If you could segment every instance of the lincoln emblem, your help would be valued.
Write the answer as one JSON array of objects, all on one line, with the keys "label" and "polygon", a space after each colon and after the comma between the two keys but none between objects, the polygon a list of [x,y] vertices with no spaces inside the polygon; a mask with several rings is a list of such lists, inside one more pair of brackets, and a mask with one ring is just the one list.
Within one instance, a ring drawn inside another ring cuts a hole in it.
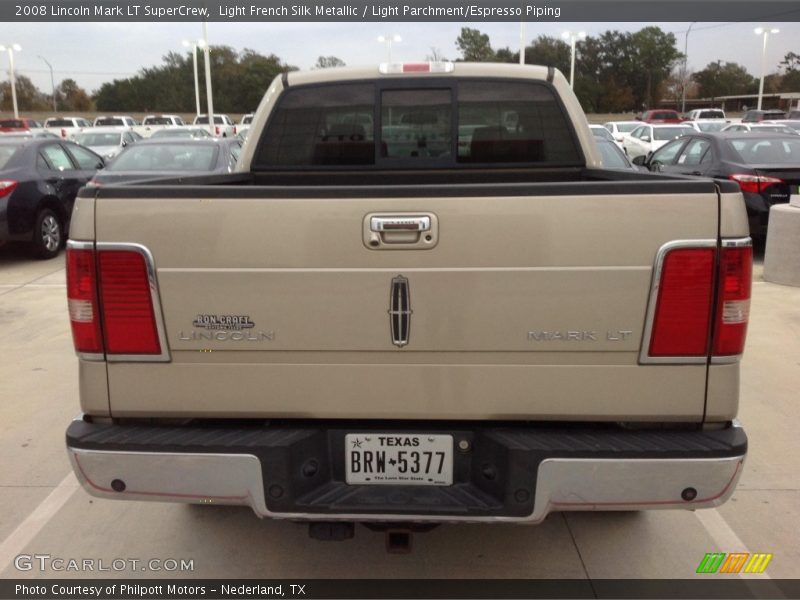
[{"label": "lincoln emblem", "polygon": [[410,332],[410,320],[412,312],[410,304],[410,296],[408,279],[402,276],[398,276],[392,279],[390,295],[390,306],[389,310],[391,335],[393,344],[399,347],[402,347],[408,344]]}]

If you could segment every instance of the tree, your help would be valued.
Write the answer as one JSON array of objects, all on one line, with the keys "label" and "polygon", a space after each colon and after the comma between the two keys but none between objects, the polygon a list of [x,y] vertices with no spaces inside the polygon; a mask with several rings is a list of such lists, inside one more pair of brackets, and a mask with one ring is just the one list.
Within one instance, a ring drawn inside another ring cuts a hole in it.
[{"label": "tree", "polygon": [[563,41],[559,39],[543,35],[540,35],[530,46],[526,46],[525,53],[525,63],[538,65],[551,66],[558,69],[563,73],[569,73],[570,67],[570,46]]},{"label": "tree", "polygon": [[785,55],[783,60],[779,63],[786,72],[791,72],[800,70],[800,55],[793,52],[790,52]]},{"label": "tree", "polygon": [[319,56],[315,65],[313,68],[316,69],[320,69],[340,67],[346,66],[346,63],[342,60],[335,56]]},{"label": "tree", "polygon": [[462,54],[462,60],[470,62],[487,62],[494,61],[496,56],[494,51],[490,45],[489,36],[480,32],[478,29],[465,28],[461,28],[461,33],[456,41],[456,46]]},{"label": "tree", "polygon": [[444,62],[448,60],[444,55],[441,49],[437,47],[430,47],[431,52],[426,56],[426,60],[432,62]]},{"label": "tree", "polygon": [[699,96],[713,99],[722,96],[753,93],[757,91],[757,80],[742,66],[736,63],[718,61],[710,63],[702,70],[694,74],[693,78],[699,87]]},{"label": "tree", "polygon": [[87,92],[83,89],[72,79],[66,79],[61,82],[57,88],[56,93],[58,101],[58,105],[62,107],[62,110],[70,112],[81,111],[90,111],[93,107],[91,99]]},{"label": "tree", "polygon": [[656,92],[663,81],[668,78],[676,61],[684,57],[675,47],[675,34],[663,32],[660,28],[651,26],[634,33],[631,39],[636,60],[641,68],[637,78],[640,82],[643,77],[645,84],[640,90],[643,94],[642,102],[649,108],[656,105],[659,99]]},{"label": "tree", "polygon": [[[45,111],[51,108],[49,98],[39,91],[30,79],[23,75],[15,74],[15,87],[18,109],[21,111]],[[10,82],[4,80],[0,85],[0,110],[7,111],[13,111],[13,100]]]}]

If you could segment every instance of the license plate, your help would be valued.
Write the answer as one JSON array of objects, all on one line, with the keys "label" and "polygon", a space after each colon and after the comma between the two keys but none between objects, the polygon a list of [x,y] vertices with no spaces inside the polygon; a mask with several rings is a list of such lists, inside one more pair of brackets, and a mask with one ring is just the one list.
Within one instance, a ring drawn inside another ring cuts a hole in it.
[{"label": "license plate", "polygon": [[452,484],[453,462],[453,439],[452,435],[377,433],[351,433],[345,435],[345,452],[346,480],[347,484],[372,485],[390,484],[447,486]]}]

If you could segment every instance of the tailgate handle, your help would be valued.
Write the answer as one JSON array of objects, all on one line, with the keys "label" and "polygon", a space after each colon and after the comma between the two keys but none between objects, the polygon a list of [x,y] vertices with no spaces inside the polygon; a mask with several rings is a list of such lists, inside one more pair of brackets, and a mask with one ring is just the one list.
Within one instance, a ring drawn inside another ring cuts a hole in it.
[{"label": "tailgate handle", "polygon": [[407,231],[421,232],[430,231],[431,227],[431,218],[428,216],[393,216],[381,217],[371,216],[370,229],[374,232]]},{"label": "tailgate handle", "polygon": [[426,250],[435,247],[438,241],[438,219],[434,213],[417,212],[397,213],[369,213],[364,217],[363,226],[363,243],[369,250]]}]

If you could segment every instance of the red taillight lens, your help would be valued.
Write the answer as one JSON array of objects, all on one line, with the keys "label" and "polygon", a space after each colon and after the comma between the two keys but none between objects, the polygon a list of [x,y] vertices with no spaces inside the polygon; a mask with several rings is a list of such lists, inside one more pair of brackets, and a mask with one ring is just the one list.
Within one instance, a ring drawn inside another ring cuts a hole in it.
[{"label": "red taillight lens", "polygon": [[80,353],[89,353],[94,354],[103,353],[103,346],[97,297],[95,257],[94,251],[89,249],[74,249],[68,248],[66,254],[67,291],[70,320],[75,350]]},{"label": "red taillight lens", "polygon": [[659,290],[650,342],[649,355],[654,357],[675,356],[705,356],[708,352],[708,342],[711,314],[715,249],[710,248],[680,248],[669,251],[664,258],[659,285]]},{"label": "red taillight lens", "polygon": [[64,130],[62,127],[61,132],[61,136],[62,138],[66,138],[67,137],[67,133],[65,128]]},{"label": "red taillight lens", "polygon": [[0,180],[0,198],[4,197],[10,194],[18,186],[18,182],[14,180]]},{"label": "red taillight lens", "polygon": [[718,356],[742,355],[745,343],[749,313],[752,279],[752,246],[744,247],[723,247],[720,262],[720,274],[718,300],[713,347],[713,355]]},{"label": "red taillight lens", "polygon": [[237,133],[237,128],[235,125],[233,128],[233,135],[236,135]]},{"label": "red taillight lens", "polygon": [[738,183],[742,192],[761,193],[764,189],[770,185],[784,183],[782,179],[767,176],[748,174],[733,174],[728,178]]},{"label": "red taillight lens", "polygon": [[99,251],[99,278],[106,351],[110,354],[159,354],[161,350],[157,331],[149,278],[144,256],[137,251]]},{"label": "red taillight lens", "polygon": [[220,127],[218,126],[215,127],[215,132],[218,137],[220,133]]}]

